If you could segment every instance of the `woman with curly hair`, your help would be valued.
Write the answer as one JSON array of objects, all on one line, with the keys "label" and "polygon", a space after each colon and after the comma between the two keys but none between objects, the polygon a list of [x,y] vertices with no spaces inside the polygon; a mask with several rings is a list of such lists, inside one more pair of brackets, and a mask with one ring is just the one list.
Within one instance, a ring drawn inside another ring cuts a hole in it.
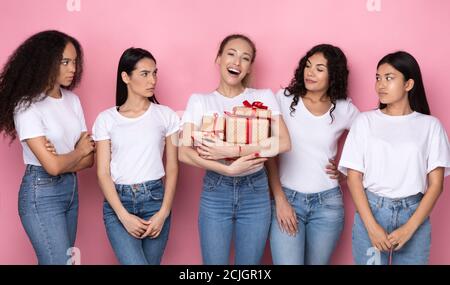
[{"label": "woman with curly hair", "polygon": [[322,44],[314,47],[301,59],[289,86],[277,92],[277,99],[280,105],[281,112],[288,128],[292,143],[291,152],[279,156],[279,174],[277,162],[272,159],[267,162],[270,184],[274,198],[274,206],[270,236],[271,250],[274,264],[327,264],[343,229],[344,221],[344,209],[341,191],[339,185],[339,173],[336,168],[335,158],[337,151],[337,143],[344,131],[349,129],[353,120],[359,112],[347,97],[347,81],[348,73],[346,56],[338,47],[326,44]]},{"label": "woman with curly hair", "polygon": [[71,249],[74,245],[76,235],[78,211],[77,171],[93,166],[94,143],[87,133],[82,107],[78,98],[71,90],[80,82],[82,71],[82,48],[76,39],[58,31],[43,31],[30,37],[17,48],[9,58],[0,75],[0,131],[11,138],[11,142],[18,136],[23,148],[23,159],[26,166],[19,193],[19,213],[21,221],[37,255],[39,264],[65,264],[71,255]]}]

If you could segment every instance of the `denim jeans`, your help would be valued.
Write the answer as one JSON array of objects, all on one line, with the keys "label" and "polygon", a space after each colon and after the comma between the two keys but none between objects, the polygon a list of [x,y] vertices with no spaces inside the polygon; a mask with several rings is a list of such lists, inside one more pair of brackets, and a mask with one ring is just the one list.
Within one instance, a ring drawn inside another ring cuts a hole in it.
[{"label": "denim jeans", "polygon": [[281,230],[277,220],[275,208],[275,203],[273,203],[273,208],[272,221],[270,233],[270,243],[273,263],[277,265],[323,265],[328,263],[342,232],[344,224],[344,207],[342,197],[342,193],[339,187],[317,193],[306,194],[283,187],[283,190],[290,204],[295,211],[298,221],[298,232],[295,236],[291,236]]},{"label": "denim jeans", "polygon": [[[157,238],[152,238],[138,239],[129,234],[118,218],[116,214],[107,201],[104,201],[103,212],[104,221],[108,237],[115,253],[120,263],[126,265],[159,265],[167,243],[170,227],[170,216],[166,219],[160,234]],[[145,220],[148,220],[160,210],[164,195],[164,188],[161,179],[130,185],[116,184],[116,189],[122,204],[128,212]]]},{"label": "denim jeans", "polygon": [[208,170],[204,177],[200,204],[199,221],[199,229],[203,263],[208,265],[215,264],[229,264],[231,243],[234,238],[235,258],[235,264],[255,265],[261,262],[270,226],[271,211],[268,181],[264,168],[256,173],[245,176],[237,177],[224,176]]},{"label": "denim jeans", "polygon": [[[428,263],[431,241],[431,225],[428,217],[424,222],[417,230],[410,239],[399,251],[381,252],[374,248],[371,242],[366,229],[360,216],[357,212],[355,215],[352,233],[352,251],[355,264],[364,265],[410,264],[419,265],[423,265]],[[385,229],[388,234],[406,223],[415,212],[423,196],[421,193],[401,199],[392,199],[378,196],[367,190],[365,190],[371,210],[377,222]]]},{"label": "denim jeans", "polygon": [[75,241],[77,228],[78,206],[77,178],[75,173],[68,173],[55,176],[49,175],[42,166],[27,165],[20,187],[18,205],[19,215],[23,226],[32,244],[38,259],[38,263],[42,265],[64,265],[71,259],[71,249],[74,245]]}]

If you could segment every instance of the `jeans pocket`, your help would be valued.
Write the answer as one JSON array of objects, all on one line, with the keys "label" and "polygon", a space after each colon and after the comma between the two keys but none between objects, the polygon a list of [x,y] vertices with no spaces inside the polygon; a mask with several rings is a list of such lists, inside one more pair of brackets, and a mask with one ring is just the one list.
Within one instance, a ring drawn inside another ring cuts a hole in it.
[{"label": "jeans pocket", "polygon": [[324,208],[335,210],[340,210],[344,208],[344,206],[343,199],[341,194],[337,195],[335,195],[328,197],[327,197],[323,200],[323,204]]},{"label": "jeans pocket", "polygon": [[48,187],[53,187],[59,184],[62,180],[62,176],[60,175],[55,176],[47,175],[37,175],[35,182],[36,186],[45,188]]},{"label": "jeans pocket", "polygon": [[150,189],[149,194],[151,199],[154,200],[162,200],[164,197],[164,187],[161,185],[158,186],[154,188]]},{"label": "jeans pocket", "polygon": [[203,190],[208,192],[212,192],[216,190],[218,185],[218,181],[217,180],[213,178],[208,176],[209,175],[205,175],[203,179]]},{"label": "jeans pocket", "polygon": [[266,175],[262,176],[260,176],[252,178],[251,180],[251,184],[253,191],[258,192],[267,192],[269,189],[268,180]]}]

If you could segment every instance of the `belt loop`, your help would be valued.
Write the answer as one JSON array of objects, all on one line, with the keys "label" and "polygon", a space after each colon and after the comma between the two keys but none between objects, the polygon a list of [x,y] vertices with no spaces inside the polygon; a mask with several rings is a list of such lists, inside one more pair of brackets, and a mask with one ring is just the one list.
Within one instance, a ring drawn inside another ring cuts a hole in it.
[{"label": "belt loop", "polygon": [[143,183],[142,184],[144,189],[144,193],[148,192],[147,191],[147,182]]},{"label": "belt loop", "polygon": [[322,193],[318,193],[318,196],[319,204],[322,205]]},{"label": "belt loop", "polygon": [[405,199],[402,199],[402,204],[403,208],[408,208],[408,205],[406,197]]},{"label": "belt loop", "polygon": [[381,208],[383,204],[383,199],[385,198],[381,197],[378,197],[377,206],[377,208]]}]

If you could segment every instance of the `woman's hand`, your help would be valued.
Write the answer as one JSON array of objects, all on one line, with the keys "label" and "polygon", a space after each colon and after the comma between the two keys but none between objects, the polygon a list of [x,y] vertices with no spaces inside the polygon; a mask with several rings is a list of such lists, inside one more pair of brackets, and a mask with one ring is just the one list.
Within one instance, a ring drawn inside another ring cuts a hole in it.
[{"label": "woman's hand", "polygon": [[80,138],[76,144],[75,147],[76,149],[80,150],[84,157],[85,156],[86,156],[95,150],[95,143],[94,141],[88,133],[84,133]]},{"label": "woman's hand", "polygon": [[148,221],[149,225],[147,229],[143,235],[142,234],[141,239],[143,239],[147,237],[147,236],[153,239],[153,238],[157,238],[160,234],[165,222],[166,218],[164,214],[159,211],[151,217]]},{"label": "woman's hand", "polygon": [[389,242],[393,245],[394,250],[400,250],[410,239],[414,233],[415,231],[406,224],[404,224],[389,234],[388,237]]},{"label": "woman's hand", "polygon": [[265,161],[267,161],[267,158],[259,158],[259,153],[254,153],[256,154],[252,154],[245,156],[241,157],[233,162],[232,164],[228,165],[227,170],[227,174],[230,176],[235,176],[243,173],[249,171],[256,169],[263,166]]},{"label": "woman's hand", "polygon": [[232,146],[227,145],[218,137],[213,134],[209,134],[201,138],[194,137],[194,145],[196,150],[200,156],[205,159],[214,160],[218,160],[222,159],[235,157],[239,156],[239,146],[236,145]]},{"label": "woman's hand", "polygon": [[45,146],[47,151],[55,155],[57,154],[56,151],[56,149],[52,142],[46,138],[45,137],[46,141]]},{"label": "woman's hand", "polygon": [[124,217],[119,217],[119,219],[129,234],[136,238],[140,239],[142,235],[146,232],[150,223],[150,222],[140,218],[132,214],[128,213],[123,216]]},{"label": "woman's hand", "polygon": [[289,236],[295,236],[298,232],[298,221],[295,210],[293,208],[287,200],[286,197],[279,199],[275,199],[276,208],[275,207],[278,224],[282,232],[286,232]]},{"label": "woman's hand", "polygon": [[332,180],[333,179],[340,180],[345,176],[338,170],[337,166],[337,162],[333,159],[329,159],[329,163],[326,167],[326,172]]},{"label": "woman's hand", "polygon": [[386,232],[383,227],[382,227],[377,223],[376,223],[369,229],[368,230],[368,234],[372,244],[375,247],[380,251],[389,251],[392,247],[392,245],[388,238],[388,234]]}]

